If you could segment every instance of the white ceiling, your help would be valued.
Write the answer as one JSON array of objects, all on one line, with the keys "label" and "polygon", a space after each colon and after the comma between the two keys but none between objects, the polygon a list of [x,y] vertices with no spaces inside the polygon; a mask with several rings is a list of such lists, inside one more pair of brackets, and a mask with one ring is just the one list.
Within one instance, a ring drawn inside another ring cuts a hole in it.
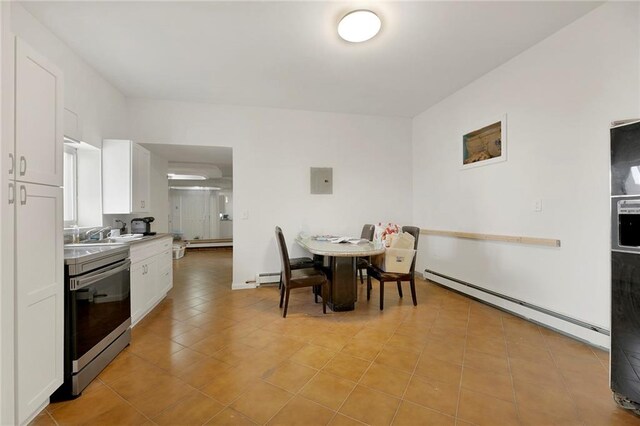
[{"label": "white ceiling", "polygon": [[[355,2],[239,2],[47,2],[23,2],[26,8],[127,96],[132,97],[212,102],[216,103],[412,117],[593,9],[600,2],[389,2],[383,1]],[[336,33],[337,21],[348,11],[363,7],[373,9],[382,19],[382,30],[373,40],[361,44],[350,44],[339,39]]]}]

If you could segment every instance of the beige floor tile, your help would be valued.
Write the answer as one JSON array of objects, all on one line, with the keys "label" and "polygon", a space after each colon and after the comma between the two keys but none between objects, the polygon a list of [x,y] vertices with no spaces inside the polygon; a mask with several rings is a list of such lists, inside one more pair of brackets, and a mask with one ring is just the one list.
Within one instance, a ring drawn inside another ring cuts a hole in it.
[{"label": "beige floor tile", "polygon": [[329,426],[360,426],[364,425],[364,423],[346,416],[339,413],[337,413],[334,418],[330,421]]},{"label": "beige floor tile", "polygon": [[459,389],[459,385],[449,383],[426,379],[414,375],[411,380],[405,394],[404,399],[451,416],[455,415],[458,402]]},{"label": "beige floor tile", "polygon": [[324,372],[320,372],[308,382],[306,386],[300,391],[300,395],[319,403],[333,410],[337,410],[355,387],[356,383],[340,377],[330,374]]},{"label": "beige floor tile", "polygon": [[468,336],[466,340],[466,349],[484,353],[500,357],[507,357],[507,347],[505,339],[489,339],[481,337],[475,336]]},{"label": "beige floor tile", "polygon": [[45,411],[37,416],[29,424],[29,426],[55,426],[56,424],[50,414]]},{"label": "beige floor tile", "polygon": [[235,401],[230,407],[239,412],[245,415],[257,423],[263,424],[276,414],[294,395],[266,382],[259,382],[250,388]]},{"label": "beige floor tile", "polygon": [[205,424],[207,425],[222,426],[252,426],[257,424],[240,413],[232,409],[228,408],[218,414]]},{"label": "beige floor tile", "polygon": [[420,358],[416,367],[415,374],[421,377],[442,382],[452,383],[458,385],[460,382],[462,371],[462,365],[436,359],[424,354]]},{"label": "beige floor tile", "polygon": [[163,411],[152,420],[159,425],[176,425],[181,424],[185,425],[194,424],[203,424],[212,418],[224,409],[223,405],[215,401],[211,398],[197,391],[193,391],[182,400]]},{"label": "beige floor tile", "polygon": [[463,389],[461,392],[458,413],[458,417],[466,421],[479,425],[517,425],[519,421],[515,404],[483,394]]},{"label": "beige floor tile", "polygon": [[90,392],[86,392],[79,398],[66,405],[62,406],[51,413],[52,416],[57,423],[63,425],[72,425],[85,423],[113,409],[123,409],[129,405],[118,395],[106,386],[102,385]]},{"label": "beige floor tile", "polygon": [[252,372],[248,372],[240,367],[233,367],[220,373],[207,384],[200,388],[202,392],[211,397],[224,404],[229,404],[239,396],[244,391],[248,388],[251,383],[257,380],[256,376]]},{"label": "beige floor tile", "polygon": [[129,405],[124,406],[119,406],[103,413],[87,421],[84,425],[89,426],[110,426],[117,425],[122,426],[129,425],[133,426],[142,425],[151,425],[154,423],[136,409]]},{"label": "beige floor tile", "polygon": [[335,415],[335,412],[307,399],[297,396],[287,403],[268,423],[268,425],[295,426],[311,426],[315,425],[322,426],[327,425]]},{"label": "beige floor tile", "polygon": [[290,392],[295,393],[301,389],[313,376],[317,374],[318,370],[288,361],[261,377],[266,381]]},{"label": "beige floor tile", "polygon": [[465,367],[469,367],[493,372],[497,374],[501,374],[510,375],[510,369],[508,359],[506,356],[502,357],[469,349],[465,351],[463,363]]},{"label": "beige floor tile", "polygon": [[174,377],[167,377],[160,381],[154,382],[154,386],[148,388],[143,392],[126,398],[131,405],[148,417],[154,417],[161,412],[182,399],[188,395],[194,388]]},{"label": "beige floor tile", "polygon": [[364,359],[371,361],[376,358],[382,349],[383,348],[383,344],[374,341],[358,340],[354,339],[348,343],[342,348],[341,353]]},{"label": "beige floor tile", "polygon": [[231,368],[230,365],[216,359],[204,357],[204,358],[185,367],[175,373],[175,375],[190,385],[196,388],[200,388],[211,382],[223,372]]},{"label": "beige floor tile", "polygon": [[358,381],[372,362],[341,353],[339,353],[321,370],[344,378],[353,381]]},{"label": "beige floor tile", "polygon": [[420,356],[420,352],[406,351],[389,347],[385,347],[376,359],[376,363],[380,364],[410,373],[413,373],[415,367]]},{"label": "beige floor tile", "polygon": [[366,386],[399,398],[402,397],[411,377],[409,373],[376,363],[374,363],[365,374],[360,381],[360,383]]},{"label": "beige floor tile", "polygon": [[361,386],[357,386],[349,396],[338,412],[373,426],[382,425],[389,425],[393,418],[399,405],[400,399],[395,398],[377,391]]},{"label": "beige floor tile", "polygon": [[514,389],[510,375],[484,369],[478,369],[464,366],[462,376],[462,388],[482,393],[510,402],[514,402]]},{"label": "beige floor tile", "polygon": [[454,417],[448,416],[431,409],[403,400],[393,421],[393,426],[411,426],[422,425],[445,426],[454,426],[456,422]]},{"label": "beige floor tile", "polygon": [[299,350],[293,355],[290,358],[291,361],[317,369],[321,368],[334,356],[336,352],[323,347],[309,344]]}]

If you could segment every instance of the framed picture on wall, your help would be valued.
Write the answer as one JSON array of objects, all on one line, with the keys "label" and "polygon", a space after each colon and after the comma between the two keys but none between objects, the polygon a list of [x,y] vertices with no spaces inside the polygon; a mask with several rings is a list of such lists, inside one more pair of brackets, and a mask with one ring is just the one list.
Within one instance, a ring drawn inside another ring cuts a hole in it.
[{"label": "framed picture on wall", "polygon": [[506,161],[507,136],[506,127],[506,114],[497,119],[489,121],[485,125],[481,125],[472,129],[463,135],[461,145],[462,168],[464,169],[487,165],[499,162]]}]

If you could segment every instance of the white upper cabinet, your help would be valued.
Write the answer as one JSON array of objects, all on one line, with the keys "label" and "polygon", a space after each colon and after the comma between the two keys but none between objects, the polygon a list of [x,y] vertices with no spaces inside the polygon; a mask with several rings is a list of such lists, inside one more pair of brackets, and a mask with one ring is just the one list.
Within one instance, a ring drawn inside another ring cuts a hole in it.
[{"label": "white upper cabinet", "polygon": [[129,140],[104,140],[102,148],[102,178],[103,214],[124,214],[149,212],[150,200],[150,155],[149,151]]},{"label": "white upper cabinet", "polygon": [[150,152],[135,143],[133,149],[133,195],[132,202],[134,211],[145,212],[149,212],[150,184]]},{"label": "white upper cabinet", "polygon": [[60,70],[18,38],[16,44],[15,103],[15,136],[16,170],[15,179],[19,181],[58,186],[63,186],[63,78]]}]

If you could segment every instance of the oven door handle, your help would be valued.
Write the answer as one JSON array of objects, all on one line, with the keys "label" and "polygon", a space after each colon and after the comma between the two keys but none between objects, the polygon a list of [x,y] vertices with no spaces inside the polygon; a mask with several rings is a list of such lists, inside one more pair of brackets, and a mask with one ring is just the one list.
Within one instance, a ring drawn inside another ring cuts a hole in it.
[{"label": "oven door handle", "polygon": [[110,276],[117,274],[130,268],[131,263],[129,259],[126,259],[125,261],[111,266],[108,270],[90,275],[70,279],[70,290],[73,291],[80,289],[87,286],[104,279]]}]

